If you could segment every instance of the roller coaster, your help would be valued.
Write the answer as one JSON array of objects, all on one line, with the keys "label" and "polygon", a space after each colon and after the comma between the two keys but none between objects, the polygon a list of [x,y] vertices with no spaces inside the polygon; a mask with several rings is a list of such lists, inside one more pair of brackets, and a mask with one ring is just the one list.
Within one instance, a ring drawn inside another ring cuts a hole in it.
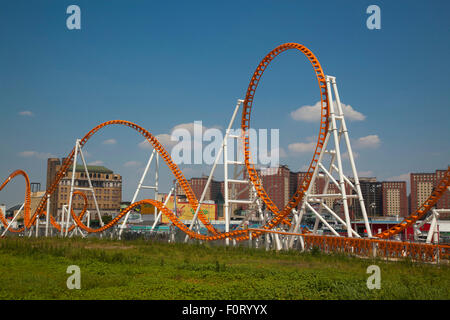
[{"label": "roller coaster", "polygon": [[[204,241],[212,241],[228,239],[235,241],[252,241],[264,235],[274,234],[295,236],[302,239],[305,244],[304,248],[318,247],[325,251],[340,251],[366,255],[372,254],[375,248],[392,257],[412,256],[420,260],[434,261],[437,256],[446,257],[450,252],[449,246],[394,241],[389,239],[415,223],[429,212],[450,186],[450,166],[429,197],[416,212],[407,217],[397,225],[372,237],[360,238],[329,236],[320,236],[303,227],[301,234],[283,231],[279,226],[292,224],[292,212],[304,199],[318,165],[320,156],[324,148],[330,125],[330,95],[325,74],[316,56],[305,46],[295,43],[285,43],[270,51],[259,64],[252,76],[246,92],[241,119],[241,127],[245,165],[249,179],[258,197],[272,215],[261,228],[255,229],[249,228],[223,232],[218,231],[199,208],[200,203],[182,172],[160,142],[149,132],[137,124],[123,120],[113,120],[102,123],[91,130],[79,141],[79,148],[84,147],[91,137],[103,128],[115,125],[128,127],[138,132],[147,140],[169,168],[185,195],[193,211],[199,211],[198,218],[208,231],[207,235],[196,232],[180,220],[163,202],[152,199],[147,199],[136,202],[124,209],[108,223],[97,228],[91,228],[82,221],[87,209],[88,200],[85,194],[78,190],[73,192],[72,196],[79,195],[84,200],[84,207],[78,215],[71,207],[70,214],[75,224],[65,230],[63,225],[55,220],[54,216],[49,215],[51,225],[60,232],[70,231],[77,227],[89,233],[101,233],[116,225],[125,215],[135,208],[145,203],[153,206],[168,218],[173,225],[186,234],[189,238]],[[275,204],[265,190],[255,164],[251,161],[250,139],[249,135],[251,111],[255,94],[258,84],[270,62],[281,53],[291,49],[299,51],[304,54],[312,66],[318,83],[320,95],[320,123],[317,141],[312,159],[302,181],[293,196],[281,210]],[[0,220],[10,233],[20,233],[30,229],[37,224],[38,218],[48,215],[48,201],[69,169],[74,163],[77,148],[74,148],[65,159],[51,184],[40,201],[34,213],[31,212],[30,201],[30,181],[26,172],[22,170],[16,170],[0,185],[0,192],[12,180],[21,175],[25,180],[24,225],[20,228],[12,228],[2,211],[0,214]]]}]

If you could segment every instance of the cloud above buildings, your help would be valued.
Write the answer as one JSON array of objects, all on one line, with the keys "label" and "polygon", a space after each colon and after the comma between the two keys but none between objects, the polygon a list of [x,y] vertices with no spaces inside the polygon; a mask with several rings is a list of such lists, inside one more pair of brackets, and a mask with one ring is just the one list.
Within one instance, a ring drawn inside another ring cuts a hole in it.
[{"label": "cloud above buildings", "polygon": [[313,152],[316,145],[316,142],[297,142],[288,145],[288,150],[295,153],[309,153]]},{"label": "cloud above buildings", "polygon": [[[297,121],[314,122],[319,122],[321,117],[321,103],[319,100],[317,103],[311,106],[307,105],[301,107],[291,112],[290,115],[292,119]],[[366,116],[359,112],[355,110],[352,106],[341,103],[343,109],[344,115],[346,120],[353,121],[362,121],[366,119]]]},{"label": "cloud above buildings", "polygon": [[104,163],[104,162],[100,160],[96,160],[96,161],[89,162],[88,165],[97,166],[103,165]]},{"label": "cloud above buildings", "polygon": [[[342,153],[342,159],[350,160],[349,159],[349,154],[347,150],[346,152]],[[359,157],[359,153],[354,151],[352,152],[353,154],[353,158],[356,159]]]},{"label": "cloud above buildings", "polygon": [[18,154],[20,157],[29,158],[47,159],[48,158],[55,157],[50,153],[46,153],[34,151],[23,151]]},{"label": "cloud above buildings", "polygon": [[129,161],[125,163],[124,162],[124,167],[130,168],[131,167],[137,167],[141,166],[141,162],[137,161]]},{"label": "cloud above buildings", "polygon": [[34,115],[32,111],[25,110],[27,111],[20,111],[18,114],[21,116],[26,116],[30,117]]},{"label": "cloud above buildings", "polygon": [[405,181],[409,183],[410,181],[410,173],[407,173],[396,176],[390,177],[385,180],[389,181]]},{"label": "cloud above buildings", "polygon": [[357,148],[361,149],[366,148],[377,148],[380,146],[381,142],[380,137],[379,139],[378,135],[369,135],[367,136],[358,138],[353,144],[354,147]]},{"label": "cloud above buildings", "polygon": [[372,170],[369,170],[365,171],[358,171],[358,177],[374,177],[374,172]]},{"label": "cloud above buildings", "polygon": [[295,142],[288,145],[288,150],[292,153],[310,153],[314,152],[317,142],[317,136],[311,136],[304,139],[307,141],[301,142]]},{"label": "cloud above buildings", "polygon": [[[165,133],[156,135],[155,137],[166,149],[170,150],[174,146],[180,142],[177,140],[172,140],[172,134],[183,131],[189,133],[192,138],[191,141],[202,142],[203,133],[209,129],[219,129],[215,127],[208,128],[200,124],[202,122],[193,122],[189,123],[185,123],[179,124],[175,126],[171,129],[169,134]],[[138,144],[139,148],[146,150],[153,150],[153,147],[146,139]],[[195,130],[200,131],[201,129],[202,135],[200,136],[195,135]]]},{"label": "cloud above buildings", "polygon": [[117,143],[117,140],[113,139],[108,139],[102,142],[102,143],[106,145],[113,145]]}]

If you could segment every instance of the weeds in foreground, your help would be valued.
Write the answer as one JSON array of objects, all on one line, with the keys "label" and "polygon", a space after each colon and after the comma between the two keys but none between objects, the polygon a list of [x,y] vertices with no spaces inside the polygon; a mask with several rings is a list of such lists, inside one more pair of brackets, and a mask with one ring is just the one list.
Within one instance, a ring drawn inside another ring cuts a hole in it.
[{"label": "weeds in foreground", "polygon": [[[323,254],[317,248],[303,254],[297,251],[280,252],[240,247],[223,247],[206,244],[165,243],[139,240],[123,241],[100,239],[58,239],[9,238],[0,240],[0,271],[3,275],[0,290],[0,299],[450,299],[450,266],[422,264],[406,260],[398,262],[387,262],[380,259],[361,259],[341,254]],[[70,265],[80,266],[82,289],[69,291],[66,286],[66,268]],[[373,263],[381,268],[381,290],[369,290],[366,285],[367,267]]]}]

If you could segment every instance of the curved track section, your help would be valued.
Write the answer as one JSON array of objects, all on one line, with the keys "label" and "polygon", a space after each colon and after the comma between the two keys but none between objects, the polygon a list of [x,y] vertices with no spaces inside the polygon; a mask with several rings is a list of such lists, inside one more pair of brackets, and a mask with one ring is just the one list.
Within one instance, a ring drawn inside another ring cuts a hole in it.
[{"label": "curved track section", "polygon": [[[25,180],[25,192],[24,209],[23,207],[24,213],[24,227],[16,229],[10,227],[9,231],[14,233],[18,233],[23,231],[28,228],[32,225],[29,220],[30,214],[31,197],[30,196],[31,191],[29,178],[25,171],[21,170],[17,170],[12,173],[9,176],[2,184],[0,187],[0,191],[4,189],[4,188],[10,181],[19,176],[23,176]],[[4,215],[0,209],[0,219],[6,228],[9,223]]]},{"label": "curved track section", "polygon": [[[275,214],[275,217],[264,226],[265,229],[271,229],[283,221],[300,202],[304,194],[308,188],[318,161],[319,156],[323,147],[328,130],[329,106],[325,75],[319,61],[311,51],[303,45],[295,43],[286,43],[279,46],[267,54],[257,67],[252,77],[248,87],[243,107],[241,126],[244,142],[244,151],[245,163],[251,180],[259,196],[264,202],[267,208]],[[321,117],[318,138],[313,156],[306,174],[292,198],[281,212],[267,194],[263,187],[262,183],[255,166],[250,159],[250,142],[249,138],[250,118],[254,98],[256,89],[263,74],[270,62],[281,53],[289,49],[294,49],[298,50],[306,56],[310,62],[312,66],[319,85],[321,105]]]},{"label": "curved track section", "polygon": [[[87,133],[80,142],[80,147],[83,147],[94,134],[105,127],[113,125],[120,125],[129,127],[138,132],[147,139],[147,140],[164,160],[167,165],[179,183],[185,193],[189,203],[194,210],[196,210],[199,204],[189,184],[178,167],[173,161],[168,153],[155,137],[149,132],[143,128],[131,122],[122,120],[113,120],[100,124]],[[73,149],[64,162],[56,175],[55,179],[44,195],[37,209],[33,216],[33,218],[37,215],[41,215],[44,211],[47,201],[47,195],[51,195],[56,189],[60,181],[65,175],[73,163],[75,150]],[[199,211],[199,219],[212,234],[217,235],[218,233],[203,213]],[[110,223],[97,229],[92,229],[92,232],[101,232],[114,225]],[[112,220],[116,222],[119,220]]]},{"label": "curved track section", "polygon": [[[255,187],[259,197],[263,200],[267,208],[276,215],[263,226],[263,230],[240,230],[224,233],[218,233],[200,209],[198,217],[212,235],[202,235],[191,230],[169,209],[161,202],[149,199],[144,200],[134,203],[120,212],[110,223],[95,229],[84,225],[81,220],[86,211],[87,199],[84,193],[77,191],[73,192],[82,196],[84,201],[83,211],[78,216],[71,209],[71,215],[78,226],[89,233],[95,233],[104,231],[117,224],[124,215],[134,208],[143,204],[149,204],[154,206],[167,216],[173,224],[192,238],[209,241],[230,238],[241,240],[249,239],[249,235],[256,237],[280,224],[302,200],[305,192],[309,186],[327,135],[328,129],[329,104],[325,76],[319,61],[309,49],[297,43],[287,43],[277,47],[266,55],[254,72],[247,90],[242,113],[241,126],[244,143],[244,150],[245,164],[251,181]],[[281,53],[291,49],[296,49],[303,53],[311,63],[319,85],[321,104],[321,119],[316,147],[306,175],[288,204],[280,211],[264,190],[258,171],[250,158],[250,143],[249,139],[250,115],[257,86],[265,70],[272,60]],[[94,134],[106,126],[117,125],[129,127],[143,135],[163,159],[175,177],[185,193],[189,203],[194,211],[198,208],[199,204],[189,184],[178,167],[164,148],[155,137],[143,128],[131,122],[122,120],[113,120],[98,125],[86,134],[80,142],[82,148]],[[0,187],[0,191],[14,178],[21,175],[25,178],[26,185],[24,209],[24,227],[17,229],[10,229],[11,232],[21,232],[32,227],[36,222],[37,217],[46,215],[45,209],[48,197],[57,189],[59,183],[69,170],[74,161],[75,149],[72,149],[56,175],[54,180],[42,198],[36,210],[31,217],[30,206],[30,183],[27,174],[21,170],[14,171]],[[380,238],[388,238],[402,231],[427,213],[436,203],[450,185],[450,167],[429,198],[416,213],[407,218],[400,224],[376,236]],[[49,221],[57,230],[61,231],[62,226],[51,216]],[[6,227],[9,223],[0,210],[0,220]],[[68,229],[73,231],[74,225]]]},{"label": "curved track section", "polygon": [[[248,234],[248,230],[241,230],[219,234],[213,227],[201,210],[199,212],[199,219],[213,235],[211,236],[200,235],[192,231],[168,209],[161,202],[153,200],[144,200],[133,204],[126,208],[108,224],[95,229],[86,226],[80,221],[86,210],[87,202],[86,196],[82,193],[78,191],[73,193],[82,195],[84,202],[84,207],[78,218],[72,209],[71,214],[78,225],[83,229],[92,233],[96,233],[104,231],[115,225],[128,212],[138,205],[145,203],[153,205],[159,209],[170,219],[173,224],[193,238],[204,240],[215,240],[224,239],[227,237],[236,237]],[[170,156],[156,138],[143,128],[131,122],[122,120],[114,120],[100,124],[86,134],[80,142],[82,148],[92,136],[101,129],[107,126],[114,125],[121,125],[129,127],[137,131],[142,134],[164,160],[176,178],[186,195],[189,203],[195,211],[199,204],[189,184],[178,167],[173,161]],[[75,150],[73,149],[66,159],[57,173],[54,180],[42,198],[34,214],[30,217],[31,213],[30,204],[30,183],[27,175],[23,170],[18,170],[12,173],[0,188],[0,192],[14,177],[21,175],[25,178],[26,182],[24,221],[24,227],[16,230],[11,229],[12,232],[21,232],[33,226],[37,217],[47,214],[44,209],[47,203],[47,199],[56,189],[59,183],[68,171],[73,163]],[[60,231],[62,226],[52,217],[50,217],[51,224]],[[0,219],[6,227],[8,223],[4,216],[0,211]],[[69,230],[73,230],[74,224]]]},{"label": "curved track section", "polygon": [[444,176],[438,183],[429,197],[421,206],[415,213],[405,218],[402,222],[395,226],[387,230],[374,236],[382,239],[386,239],[391,237],[401,232],[421,218],[433,207],[446,191],[450,184],[450,165],[444,175]]}]

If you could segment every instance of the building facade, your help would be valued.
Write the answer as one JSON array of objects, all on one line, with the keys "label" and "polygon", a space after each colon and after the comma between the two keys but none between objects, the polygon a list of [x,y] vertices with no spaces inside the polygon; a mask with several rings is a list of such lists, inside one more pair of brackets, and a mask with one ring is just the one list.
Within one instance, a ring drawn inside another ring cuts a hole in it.
[{"label": "building facade", "polygon": [[[377,181],[376,177],[359,177],[360,186],[362,195],[364,200],[365,209],[368,217],[371,218],[379,217],[384,215],[383,206],[382,186],[382,182]],[[354,219],[360,219],[363,217],[361,207],[359,201],[356,199],[353,200]],[[354,190],[352,194],[357,194]]]},{"label": "building facade", "polygon": [[409,215],[408,208],[408,200],[405,181],[386,181],[382,183],[382,194],[383,214],[387,216],[394,216],[405,217]]},{"label": "building facade", "polygon": [[[376,218],[384,216],[401,217],[406,217],[417,210],[420,206],[429,196],[446,171],[441,169],[433,173],[411,173],[411,194],[407,195],[407,186],[405,181],[379,181],[374,177],[358,177],[366,211],[369,218]],[[258,174],[266,192],[279,210],[283,209],[303,182],[307,172],[292,172],[285,164],[275,168],[258,169]],[[224,182],[212,180],[210,186],[205,195],[205,200],[214,201],[218,206],[219,217],[223,216],[223,206],[221,206],[224,196]],[[230,199],[249,200],[251,190],[248,185],[230,183]],[[363,219],[361,207],[358,198],[351,198],[347,203],[351,220]],[[191,178],[189,182],[195,195],[199,200],[207,181],[207,177]],[[325,197],[325,204],[344,219],[344,209],[340,199],[329,197]],[[320,194],[324,193],[326,177],[324,173],[319,172],[314,183],[311,187],[311,194]],[[437,203],[437,208],[450,208],[450,192],[446,191],[442,198]],[[230,210],[232,217],[236,210],[252,209],[246,204],[233,204]],[[339,193],[339,188],[331,181],[328,185],[328,193]],[[345,183],[346,195],[355,195],[356,193],[349,183]],[[183,190],[178,186],[177,191],[178,195],[184,195]],[[244,180],[249,174],[244,170]],[[350,177],[350,182],[354,183],[354,179]],[[297,209],[301,207],[300,202]]]},{"label": "building facade", "polygon": [[[410,173],[411,193],[411,199],[410,208],[412,213],[416,212],[420,207],[428,198],[431,194],[436,186],[443,177],[446,171],[444,170],[437,170],[433,173]],[[436,209],[450,209],[450,192],[447,190],[436,204]]]},{"label": "building facade", "polygon": [[[121,175],[115,173],[111,170],[103,166],[87,166],[90,178],[95,194],[96,201],[101,214],[115,214],[120,211],[120,206],[122,199],[122,179]],[[73,167],[70,167],[67,171],[65,176],[61,180],[57,188],[51,197],[51,206],[50,210],[52,215],[56,216],[61,212],[63,205],[68,205],[70,198],[70,192]],[[47,178],[47,188],[50,186],[59,170],[64,159],[60,160],[55,158],[48,159]],[[88,177],[82,165],[77,165],[75,169],[74,186],[85,188],[89,187]],[[96,206],[92,192],[85,190],[84,191],[88,201],[87,208],[95,218]],[[72,207],[76,210],[81,210],[84,205],[84,201],[81,195],[75,195],[72,201]]]},{"label": "building facade", "polygon": [[280,211],[285,207],[290,199],[291,191],[293,184],[291,172],[287,166],[282,165],[278,167],[263,169],[258,172],[261,181],[263,186],[267,194]]}]

